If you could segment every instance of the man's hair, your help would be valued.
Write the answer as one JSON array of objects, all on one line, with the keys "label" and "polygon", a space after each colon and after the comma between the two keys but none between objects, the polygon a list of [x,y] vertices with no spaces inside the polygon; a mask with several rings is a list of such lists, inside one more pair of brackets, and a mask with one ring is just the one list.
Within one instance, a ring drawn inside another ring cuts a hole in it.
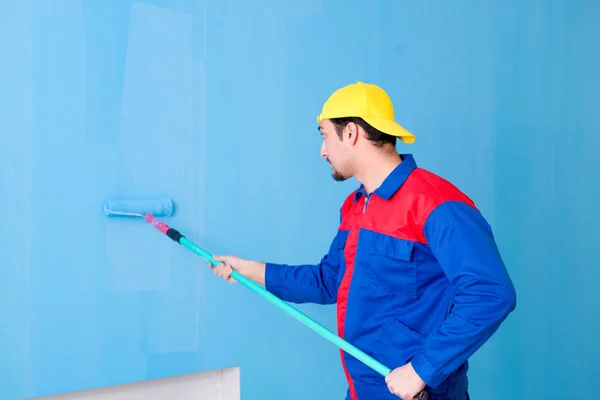
[{"label": "man's hair", "polygon": [[371,141],[377,147],[382,147],[386,144],[390,144],[395,147],[397,138],[395,136],[386,134],[378,130],[370,125],[360,117],[347,117],[343,118],[334,118],[330,119],[334,125],[337,133],[341,140],[343,131],[347,124],[351,122],[355,123],[360,126],[365,130],[367,139]]}]

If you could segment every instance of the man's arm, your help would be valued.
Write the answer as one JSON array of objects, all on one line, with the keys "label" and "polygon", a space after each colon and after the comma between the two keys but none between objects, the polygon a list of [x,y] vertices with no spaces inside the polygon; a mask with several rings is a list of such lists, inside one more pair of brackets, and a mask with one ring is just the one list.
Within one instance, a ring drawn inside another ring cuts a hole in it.
[{"label": "man's arm", "polygon": [[337,283],[343,248],[346,237],[346,231],[338,231],[330,246],[328,253],[322,258],[318,264],[302,265],[293,265],[270,263],[266,263],[265,284],[266,289],[287,302],[302,303],[307,302],[321,304],[334,304],[337,299]]},{"label": "man's arm", "polygon": [[420,377],[432,387],[436,387],[484,344],[495,332],[508,315],[516,306],[516,296],[515,289],[506,269],[494,239],[490,226],[477,209],[461,202],[448,201],[435,208],[429,216],[423,228],[423,233],[431,249],[454,288],[454,308],[443,324],[426,339],[422,350],[412,361],[412,366]]}]

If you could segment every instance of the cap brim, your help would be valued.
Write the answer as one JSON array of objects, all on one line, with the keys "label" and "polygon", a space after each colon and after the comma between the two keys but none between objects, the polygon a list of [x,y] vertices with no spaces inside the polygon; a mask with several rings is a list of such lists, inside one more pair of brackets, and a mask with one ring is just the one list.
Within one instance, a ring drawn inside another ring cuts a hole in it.
[{"label": "cap brim", "polygon": [[375,128],[387,134],[398,137],[402,141],[409,144],[414,142],[417,138],[411,133],[403,127],[394,121],[383,119],[367,117],[362,117],[365,121]]}]

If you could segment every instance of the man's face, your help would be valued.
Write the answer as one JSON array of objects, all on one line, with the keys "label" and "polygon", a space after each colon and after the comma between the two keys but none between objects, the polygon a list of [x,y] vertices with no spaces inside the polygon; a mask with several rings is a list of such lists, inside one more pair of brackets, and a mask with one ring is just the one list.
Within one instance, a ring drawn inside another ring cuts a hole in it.
[{"label": "man's face", "polygon": [[323,138],[323,140],[320,154],[332,167],[332,176],[335,181],[344,181],[351,177],[349,155],[348,150],[342,139],[339,137],[334,125],[328,120],[323,120],[319,126],[319,130]]}]

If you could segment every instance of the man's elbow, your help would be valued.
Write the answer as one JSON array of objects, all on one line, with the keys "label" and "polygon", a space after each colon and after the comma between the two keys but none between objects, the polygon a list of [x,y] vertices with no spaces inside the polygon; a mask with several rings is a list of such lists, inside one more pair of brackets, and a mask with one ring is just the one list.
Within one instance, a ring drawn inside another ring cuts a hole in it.
[{"label": "man's elbow", "polygon": [[509,280],[503,284],[499,286],[496,298],[498,303],[500,318],[504,319],[511,313],[516,309],[517,301],[517,297],[516,290],[513,283]]}]

